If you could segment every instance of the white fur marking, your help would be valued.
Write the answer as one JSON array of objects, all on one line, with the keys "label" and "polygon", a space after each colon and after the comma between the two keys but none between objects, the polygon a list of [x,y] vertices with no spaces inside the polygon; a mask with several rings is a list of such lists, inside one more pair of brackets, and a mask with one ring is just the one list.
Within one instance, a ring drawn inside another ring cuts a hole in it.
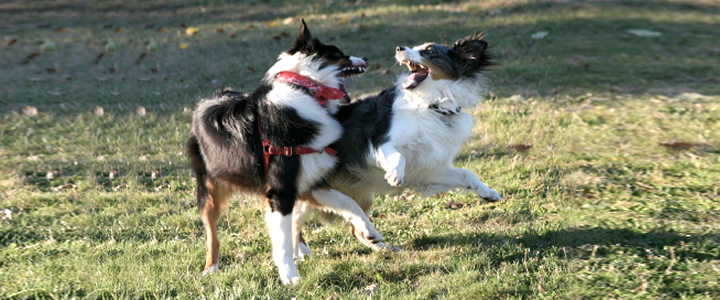
[{"label": "white fur marking", "polygon": [[292,223],[292,215],[283,215],[278,212],[267,212],[265,217],[268,228],[272,246],[272,253],[273,259],[278,269],[279,275],[282,283],[286,285],[291,284],[296,284],[300,278],[293,260]]},{"label": "white fur marking", "polygon": [[202,276],[207,276],[219,272],[219,266],[218,264],[214,264],[201,273]]}]

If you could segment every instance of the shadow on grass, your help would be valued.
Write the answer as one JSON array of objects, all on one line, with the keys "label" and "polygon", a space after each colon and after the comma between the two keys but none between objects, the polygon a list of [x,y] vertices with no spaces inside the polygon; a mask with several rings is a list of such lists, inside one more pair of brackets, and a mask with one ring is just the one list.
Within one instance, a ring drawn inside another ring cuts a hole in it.
[{"label": "shadow on grass", "polygon": [[[533,251],[543,252],[552,248],[591,248],[595,246],[615,246],[663,251],[667,247],[674,247],[688,243],[719,239],[720,235],[710,234],[706,235],[690,236],[674,232],[657,230],[648,232],[639,232],[627,229],[596,228],[555,230],[542,233],[531,233],[518,237],[482,234],[462,235],[454,235],[423,237],[411,241],[411,247],[420,250],[424,250],[436,247],[462,246],[501,247],[509,244]],[[704,261],[716,259],[715,255],[694,251],[681,250],[676,251],[679,256]],[[507,262],[523,260],[523,253],[518,252],[504,257],[500,260]],[[600,250],[594,255],[603,256],[608,254],[607,250]]]}]

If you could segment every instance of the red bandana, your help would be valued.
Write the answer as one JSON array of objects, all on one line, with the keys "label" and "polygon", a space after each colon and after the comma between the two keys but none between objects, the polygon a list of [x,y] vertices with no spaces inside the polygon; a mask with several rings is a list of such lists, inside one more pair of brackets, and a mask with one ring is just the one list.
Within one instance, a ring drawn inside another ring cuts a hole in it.
[{"label": "red bandana", "polygon": [[344,98],[345,93],[339,89],[334,88],[318,84],[299,74],[287,71],[282,71],[277,74],[275,78],[276,81],[285,83],[289,83],[306,87],[313,95],[316,100],[322,105],[326,105],[328,100]]}]

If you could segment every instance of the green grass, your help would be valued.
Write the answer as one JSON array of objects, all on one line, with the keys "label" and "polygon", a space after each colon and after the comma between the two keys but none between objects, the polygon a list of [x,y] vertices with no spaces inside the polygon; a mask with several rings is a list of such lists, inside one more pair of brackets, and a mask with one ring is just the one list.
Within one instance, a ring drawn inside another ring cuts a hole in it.
[{"label": "green grass", "polygon": [[[713,1],[541,1],[501,0],[455,3],[440,1],[325,1],[321,6],[310,1],[166,1],[148,3],[37,1],[13,1],[0,5],[0,65],[0,261],[0,299],[114,298],[179,298],[368,299],[531,299],[717,299],[720,295],[720,130],[720,5]],[[468,193],[452,192],[424,199],[410,193],[395,197],[378,196],[371,218],[388,243],[404,248],[401,253],[373,252],[351,238],[345,225],[324,226],[312,219],[306,236],[314,255],[299,266],[303,281],[296,287],[281,286],[270,256],[270,244],[256,200],[238,195],[219,222],[222,272],[203,278],[204,236],[194,203],[194,185],[182,145],[189,130],[189,111],[195,101],[218,87],[251,90],[277,55],[290,44],[303,16],[316,36],[352,54],[371,58],[371,70],[349,88],[356,95],[375,92],[390,85],[402,70],[391,58],[395,45],[413,45],[428,41],[452,41],[475,31],[485,31],[498,64],[488,73],[493,83],[490,100],[477,107],[475,132],[456,160],[456,166],[470,169],[505,197],[501,203],[484,204]],[[662,32],[661,37],[639,37],[629,33],[630,28]],[[54,42],[57,50],[40,52],[40,44]],[[109,40],[118,46],[98,60]],[[159,48],[139,59],[151,41]],[[22,112],[26,105],[38,108],[35,117]],[[549,32],[543,40],[529,37],[537,31]],[[105,108],[102,117],[93,113],[96,106]],[[182,26],[199,29],[191,37]],[[148,113],[137,114],[138,105]]]}]

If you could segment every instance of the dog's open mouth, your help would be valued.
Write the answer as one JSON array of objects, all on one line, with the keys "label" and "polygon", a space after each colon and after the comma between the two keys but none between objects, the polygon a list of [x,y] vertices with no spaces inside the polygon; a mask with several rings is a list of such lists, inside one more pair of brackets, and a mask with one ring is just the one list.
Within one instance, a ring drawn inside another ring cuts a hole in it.
[{"label": "dog's open mouth", "polygon": [[426,79],[429,73],[429,69],[425,66],[416,62],[407,60],[404,60],[400,63],[406,65],[409,69],[411,73],[406,79],[403,84],[404,89],[412,89],[416,87],[423,81]]},{"label": "dog's open mouth", "polygon": [[342,70],[339,74],[340,77],[348,77],[356,75],[365,73],[366,69],[367,71],[367,66],[360,65],[358,66],[352,66],[344,68]]},{"label": "dog's open mouth", "polygon": [[339,85],[339,89],[345,94],[340,102],[346,104],[351,101],[349,94],[346,90],[344,82],[345,78],[365,73],[367,69],[367,64],[363,62],[347,67],[342,69],[338,76],[342,79]]}]

